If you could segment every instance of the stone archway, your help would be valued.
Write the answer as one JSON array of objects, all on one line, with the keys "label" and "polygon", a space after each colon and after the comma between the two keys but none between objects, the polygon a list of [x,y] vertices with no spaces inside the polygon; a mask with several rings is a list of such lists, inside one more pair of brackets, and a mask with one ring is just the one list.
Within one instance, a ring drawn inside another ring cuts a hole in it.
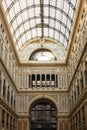
[{"label": "stone archway", "polygon": [[55,104],[50,100],[46,98],[41,98],[36,100],[31,104],[29,112],[30,117],[29,115],[30,119],[29,117],[30,121],[29,120],[30,124],[30,130],[50,130],[48,129],[53,130],[57,130],[58,125],[57,122],[58,124],[57,117],[58,114],[57,113],[57,108]]}]

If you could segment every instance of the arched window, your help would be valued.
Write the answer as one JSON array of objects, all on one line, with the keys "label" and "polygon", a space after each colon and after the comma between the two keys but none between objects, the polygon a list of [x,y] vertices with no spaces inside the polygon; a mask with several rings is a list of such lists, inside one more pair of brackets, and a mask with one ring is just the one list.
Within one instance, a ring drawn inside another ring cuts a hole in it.
[{"label": "arched window", "polygon": [[14,110],[15,108],[15,94],[14,96]]},{"label": "arched window", "polygon": [[40,61],[53,61],[57,60],[57,59],[51,51],[46,49],[40,49],[35,51],[30,55],[29,60]]},{"label": "arched window", "polygon": [[2,114],[2,128],[4,128],[5,124],[5,118],[4,120],[5,116],[5,111],[3,109]]},{"label": "arched window", "polygon": [[85,85],[87,85],[87,61],[85,64],[85,69],[84,73],[85,77]]},{"label": "arched window", "polygon": [[7,129],[9,126],[9,114],[7,112],[6,123]]},{"label": "arched window", "polygon": [[46,100],[39,100],[39,101],[35,103],[31,106],[30,113],[30,130],[57,130],[57,110],[55,106],[55,105],[50,102]]},{"label": "arched window", "polygon": [[83,74],[81,70],[81,77],[80,81],[81,89],[82,90],[84,86],[83,81]]},{"label": "arched window", "polygon": [[13,106],[13,91],[11,91],[11,106]]},{"label": "arched window", "polygon": [[8,85],[7,96],[7,100],[9,103],[10,95],[10,87]]},{"label": "arched window", "polygon": [[12,129],[12,123],[13,119],[14,118],[10,117],[10,129]]},{"label": "arched window", "polygon": [[5,99],[6,95],[6,79],[4,79],[3,86],[3,96]]}]

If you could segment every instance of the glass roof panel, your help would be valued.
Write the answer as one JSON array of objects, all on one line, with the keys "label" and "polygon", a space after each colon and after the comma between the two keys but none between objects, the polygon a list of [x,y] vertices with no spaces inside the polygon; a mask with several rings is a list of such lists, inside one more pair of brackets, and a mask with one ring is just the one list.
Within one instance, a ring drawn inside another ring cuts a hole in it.
[{"label": "glass roof panel", "polygon": [[15,14],[15,13],[13,8],[11,8],[10,12],[9,12],[11,20],[14,16]]},{"label": "glass roof panel", "polygon": [[49,4],[49,0],[45,0],[43,1],[45,5],[46,3],[48,5]]},{"label": "glass roof panel", "polygon": [[11,32],[15,40],[15,46],[20,49],[22,46],[24,44],[29,40],[32,38],[40,37],[46,37],[51,38],[57,41],[58,43],[59,41],[61,45],[64,45],[65,49],[67,48],[70,34],[72,28],[73,22],[74,17],[77,5],[77,0],[2,0],[2,3],[4,10],[6,13],[8,23],[11,30]]},{"label": "glass roof panel", "polygon": [[68,18],[67,24],[67,26],[70,30],[71,26],[71,23],[69,19]]},{"label": "glass roof panel", "polygon": [[44,16],[48,16],[49,14],[49,8],[48,7],[44,7]]},{"label": "glass roof panel", "polygon": [[41,30],[42,32],[41,28],[37,28],[37,36],[41,36],[41,32],[42,34]]},{"label": "glass roof panel", "polygon": [[58,28],[56,29],[60,30],[60,25],[61,27],[60,23],[56,22],[55,24],[55,28]]},{"label": "glass roof panel", "polygon": [[18,26],[21,22],[22,24],[22,19],[21,14],[17,17],[17,20]]},{"label": "glass roof panel", "polygon": [[66,26],[67,18],[63,13],[62,17],[62,21]]},{"label": "glass roof panel", "polygon": [[56,2],[56,0],[50,0],[50,5],[55,6]]},{"label": "glass roof panel", "polygon": [[40,0],[36,0],[34,1],[35,5],[38,4],[40,4]]},{"label": "glass roof panel", "polygon": [[61,12],[58,10],[56,10],[56,19],[61,20],[61,18],[62,12]]},{"label": "glass roof panel", "polygon": [[65,27],[63,26],[61,26],[61,32],[64,32],[65,34]]},{"label": "glass roof panel", "polygon": [[22,34],[24,30],[24,27],[22,25],[19,30],[21,33]]},{"label": "glass roof panel", "polygon": [[6,1],[7,6],[9,6],[11,4],[12,0],[7,0],[9,1]]},{"label": "glass roof panel", "polygon": [[49,25],[52,27],[54,27],[54,22],[56,22],[52,19],[50,19]]},{"label": "glass roof panel", "polygon": [[13,28],[15,29],[18,25],[16,19],[13,23]]},{"label": "glass roof panel", "polygon": [[24,22],[27,18],[28,20],[28,13],[26,11],[22,13],[22,18]]},{"label": "glass roof panel", "polygon": [[35,7],[35,14],[36,16],[40,16],[40,7]]},{"label": "glass roof panel", "polygon": [[62,35],[60,35],[60,40],[63,45],[63,41],[64,39]]},{"label": "glass roof panel", "polygon": [[35,26],[35,19],[31,19],[33,20],[30,20],[30,26],[31,28]]},{"label": "glass roof panel", "polygon": [[44,23],[47,24],[49,23],[49,19],[45,18],[44,19]]},{"label": "glass roof panel", "polygon": [[59,39],[59,33],[57,32],[55,32],[55,39]]},{"label": "glass roof panel", "polygon": [[30,8],[29,11],[29,16],[30,18],[34,17],[35,13],[34,15],[34,8]]},{"label": "glass roof panel", "polygon": [[29,30],[26,34],[26,40],[31,39],[31,35]]},{"label": "glass roof panel", "polygon": [[50,16],[55,17],[55,8],[50,8]]},{"label": "glass roof panel", "polygon": [[42,19],[38,18],[36,20],[36,24],[40,24],[41,20]]},{"label": "glass roof panel", "polygon": [[62,9],[64,0],[57,0],[57,7],[61,9]]},{"label": "glass roof panel", "polygon": [[[14,5],[14,8],[16,15],[19,11],[20,13],[20,7],[19,2],[16,2]],[[13,9],[12,7],[11,10]],[[13,14],[13,16],[14,16],[14,15]]]},{"label": "glass roof panel", "polygon": [[72,19],[74,13],[73,9],[70,7],[69,11],[69,15]]},{"label": "glass roof panel", "polygon": [[25,43],[26,39],[24,34],[23,37],[20,39],[22,39],[22,43]]},{"label": "glass roof panel", "polygon": [[64,9],[63,7],[64,12],[68,13],[69,9],[69,5],[67,1],[65,1],[64,4]]},{"label": "glass roof panel", "polygon": [[69,37],[69,33],[66,29],[66,37],[68,38]]},{"label": "glass roof panel", "polygon": [[20,35],[19,30],[17,30],[16,33],[15,37],[16,36],[17,39]]},{"label": "glass roof panel", "polygon": [[[33,0],[26,0],[27,7],[28,6],[32,6],[33,4]],[[37,0],[35,0],[35,1],[36,1]]]},{"label": "glass roof panel", "polygon": [[36,33],[36,29],[33,29],[32,31],[31,29],[32,35],[33,38],[37,36]]},{"label": "glass roof panel", "polygon": [[48,28],[44,28],[44,36],[48,36]]},{"label": "glass roof panel", "polygon": [[19,2],[21,10],[25,8],[26,8],[26,1],[24,0],[19,0]]},{"label": "glass roof panel", "polygon": [[54,33],[54,30],[53,29],[49,29],[49,36],[53,38],[54,34],[53,36]]},{"label": "glass roof panel", "polygon": [[67,47],[67,42],[68,41],[64,40],[64,46]]},{"label": "glass roof panel", "polygon": [[74,7],[76,4],[76,0],[69,0],[73,5]]}]

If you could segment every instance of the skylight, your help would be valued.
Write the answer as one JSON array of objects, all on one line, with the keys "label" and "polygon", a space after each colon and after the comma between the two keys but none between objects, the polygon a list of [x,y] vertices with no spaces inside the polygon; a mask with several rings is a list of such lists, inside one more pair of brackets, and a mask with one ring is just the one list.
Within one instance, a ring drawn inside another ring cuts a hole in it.
[{"label": "skylight", "polygon": [[54,39],[58,42],[60,42],[65,49],[66,49],[68,45],[69,35],[70,37],[71,28],[73,21],[76,8],[77,0],[2,0],[2,5],[3,3],[4,10],[6,13],[7,18],[11,32],[13,36],[14,42],[16,46],[17,50],[19,50],[27,41],[31,39],[45,37]]}]

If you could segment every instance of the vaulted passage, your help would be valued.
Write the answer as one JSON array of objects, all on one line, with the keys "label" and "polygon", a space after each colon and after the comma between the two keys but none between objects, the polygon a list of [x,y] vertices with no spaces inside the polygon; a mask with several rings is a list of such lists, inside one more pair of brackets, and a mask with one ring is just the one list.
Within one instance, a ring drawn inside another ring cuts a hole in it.
[{"label": "vaulted passage", "polygon": [[56,108],[53,104],[46,100],[41,100],[32,105],[30,112],[30,130],[57,130],[57,109]]}]

